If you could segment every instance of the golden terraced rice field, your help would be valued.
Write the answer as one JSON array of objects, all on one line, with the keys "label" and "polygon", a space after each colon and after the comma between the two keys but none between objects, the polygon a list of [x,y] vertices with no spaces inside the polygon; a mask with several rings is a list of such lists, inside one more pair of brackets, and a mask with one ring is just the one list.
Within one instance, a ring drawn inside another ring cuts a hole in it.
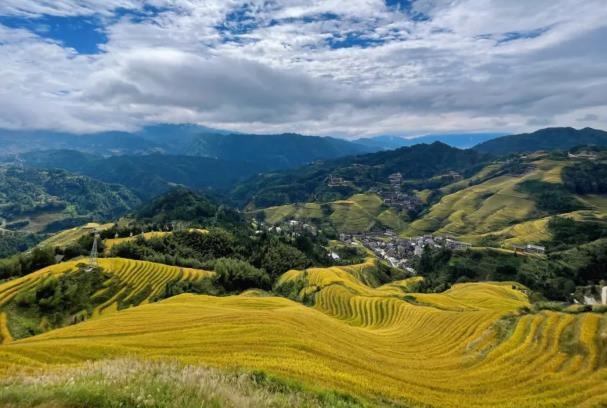
[{"label": "golden terraced rice field", "polygon": [[[289,271],[280,278],[280,285],[298,284],[300,296],[312,296],[314,301],[311,307],[281,297],[257,296],[255,290],[240,296],[217,297],[187,294],[105,315],[79,324],[0,346],[0,375],[6,376],[20,369],[31,373],[96,360],[126,356],[156,359],[177,359],[183,362],[240,370],[263,370],[272,374],[297,380],[312,388],[328,388],[347,392],[379,406],[389,403],[417,407],[596,407],[607,405],[607,316],[595,313],[569,314],[550,312],[527,314],[519,311],[529,304],[523,288],[515,283],[479,283],[459,284],[442,294],[406,293],[413,281],[401,281],[377,287],[369,286],[373,260],[369,259],[362,265]],[[3,285],[3,293],[12,290]]]},{"label": "golden terraced rice field", "polygon": [[[150,262],[125,259],[121,258],[99,258],[98,265],[111,276],[104,288],[93,296],[108,299],[97,306],[93,312],[94,317],[117,311],[119,302],[126,305],[135,305],[146,303],[163,292],[168,282],[178,280],[188,280],[193,281],[210,277],[215,273],[206,271],[188,268],[183,268]],[[0,342],[8,342],[11,338],[6,314],[2,312],[3,306],[7,305],[18,293],[26,291],[32,288],[39,282],[50,276],[57,276],[77,269],[78,264],[84,261],[71,261],[50,266],[23,277],[0,284]]]},{"label": "golden terraced rice field", "polygon": [[[524,181],[534,180],[553,183],[561,183],[561,173],[563,166],[561,162],[542,159],[533,162],[533,169],[522,175],[505,175],[488,179],[464,188],[467,180],[446,187],[442,191],[447,194],[424,215],[409,225],[403,234],[408,236],[429,233],[445,234],[444,233],[454,234],[473,242],[477,241],[485,235],[493,235],[502,236],[507,239],[514,238],[509,243],[536,241],[550,238],[545,226],[548,220],[537,220],[537,211],[534,200],[526,194],[517,190],[517,186]],[[494,164],[477,174],[482,175],[493,168]],[[524,224],[517,228],[516,224]]]},{"label": "golden terraced rice field", "polygon": [[[128,237],[105,239],[104,242],[104,250],[105,254],[109,254],[114,246],[128,242],[134,241],[140,237],[146,240],[158,238],[162,238],[173,233],[170,231],[149,231],[142,234],[135,235]],[[209,232],[205,229],[196,228],[192,228],[187,230],[190,232],[197,232],[203,234]]]}]

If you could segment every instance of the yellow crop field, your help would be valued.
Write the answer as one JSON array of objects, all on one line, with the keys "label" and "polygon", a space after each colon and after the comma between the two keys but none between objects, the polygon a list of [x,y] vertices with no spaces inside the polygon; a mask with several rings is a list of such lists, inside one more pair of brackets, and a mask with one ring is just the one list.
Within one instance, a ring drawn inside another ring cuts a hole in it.
[{"label": "yellow crop field", "polygon": [[[184,280],[194,281],[211,277],[215,273],[206,271],[188,268],[183,268],[150,262],[125,259],[121,258],[100,258],[98,262],[99,266],[114,279],[107,282],[104,288],[93,296],[108,299],[93,310],[93,318],[117,310],[119,302],[136,305],[148,302],[156,296],[162,293],[169,281]],[[50,266],[23,277],[0,284],[0,341],[8,342],[11,338],[7,315],[1,311],[15,296],[34,287],[39,282],[49,276],[57,276],[76,269],[81,260],[77,260]]]},{"label": "yellow crop field", "polygon": [[[464,180],[441,189],[447,194],[423,216],[409,225],[403,234],[408,236],[429,233],[443,234],[447,233],[457,235],[472,242],[477,242],[485,236],[492,235],[503,239],[506,244],[537,242],[550,238],[547,228],[548,218],[538,219],[535,203],[528,195],[517,190],[517,185],[525,181],[535,180],[553,183],[561,183],[562,162],[542,159],[531,162],[531,169],[523,175],[504,175],[465,187],[468,181],[480,180],[482,176],[496,170],[496,164],[489,165],[470,179]],[[600,199],[594,198],[595,206],[600,205]]]},{"label": "yellow crop field", "polygon": [[295,282],[302,284],[300,294],[313,295],[313,306],[307,307],[301,303],[255,291],[238,296],[218,297],[186,294],[110,314],[79,324],[0,346],[0,376],[8,376],[19,371],[31,373],[83,363],[87,361],[128,356],[151,359],[176,359],[185,363],[240,370],[262,370],[275,375],[296,379],[312,389],[335,389],[355,395],[375,405],[394,404],[416,407],[595,407],[607,404],[607,315],[592,313],[571,314],[550,312],[531,314],[520,311],[529,304],[524,287],[514,283],[476,283],[458,284],[442,294],[406,293],[413,280],[374,287],[364,283],[375,263],[369,258],[363,265],[289,271],[280,278],[279,286]]},{"label": "yellow crop field", "polygon": [[77,241],[83,236],[90,235],[92,230],[95,229],[99,231],[105,230],[115,225],[111,223],[105,224],[90,223],[83,226],[72,228],[58,233],[40,243],[39,246],[65,247]]},{"label": "yellow crop field", "polygon": [[[327,203],[330,209],[329,221],[340,231],[355,232],[368,231],[379,222],[386,226],[395,230],[400,230],[404,227],[404,223],[394,209],[384,207],[382,198],[375,194],[356,194],[346,200],[339,200]],[[295,219],[305,221],[315,221],[323,218],[323,211],[319,203],[304,203],[270,207],[263,210],[266,216],[266,221],[270,224],[278,224],[290,219]]]},{"label": "yellow crop field", "polygon": [[[109,254],[113,246],[121,244],[127,242],[133,241],[142,236],[144,240],[159,238],[172,234],[172,231],[151,231],[128,237],[108,239],[104,240],[104,253]],[[187,231],[193,232],[206,233],[208,232],[206,229],[192,228]]]}]

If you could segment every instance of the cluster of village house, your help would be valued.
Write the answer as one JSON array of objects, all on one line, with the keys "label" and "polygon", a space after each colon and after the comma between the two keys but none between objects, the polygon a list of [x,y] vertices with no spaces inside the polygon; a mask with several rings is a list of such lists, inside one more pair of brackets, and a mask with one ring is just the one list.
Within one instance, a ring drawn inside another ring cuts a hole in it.
[{"label": "cluster of village house", "polygon": [[[445,248],[453,250],[466,250],[473,246],[469,243],[460,241],[449,235],[441,236],[426,235],[417,237],[405,238],[399,237],[393,231],[388,230],[382,234],[371,233],[349,234],[342,233],[339,237],[340,241],[350,245],[362,245],[374,252],[380,258],[385,260],[395,267],[411,271],[411,263],[412,258],[421,256],[426,248]],[[529,244],[525,246],[513,246],[514,250],[527,253],[535,253],[540,254],[545,252],[545,248],[538,245]]]},{"label": "cluster of village house", "polygon": [[[266,226],[266,229],[271,232],[275,232],[279,234],[287,234],[295,236],[299,235],[301,233],[305,232],[309,233],[313,235],[317,235],[319,231],[317,227],[313,225],[297,220],[289,220],[279,225],[271,225],[267,226],[263,223],[262,226]],[[257,230],[256,233],[261,233],[261,230]]]},{"label": "cluster of village house", "polygon": [[459,241],[450,236],[433,236],[429,235],[417,237],[405,238],[398,237],[391,231],[387,231],[382,235],[369,233],[357,234],[339,234],[340,241],[350,245],[362,245],[374,252],[378,257],[387,261],[394,267],[404,269],[410,272],[415,272],[411,267],[412,262],[412,258],[421,256],[427,247],[434,248],[448,248],[454,250],[464,250],[470,248],[471,244]]}]

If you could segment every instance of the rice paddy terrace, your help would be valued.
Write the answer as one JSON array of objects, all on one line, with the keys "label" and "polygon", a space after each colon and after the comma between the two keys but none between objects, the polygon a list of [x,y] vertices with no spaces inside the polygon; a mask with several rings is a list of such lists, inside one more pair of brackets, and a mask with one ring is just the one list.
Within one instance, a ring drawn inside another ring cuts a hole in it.
[{"label": "rice paddy terrace", "polygon": [[[312,388],[330,388],[350,393],[374,405],[389,405],[424,407],[594,407],[607,405],[607,315],[595,313],[570,314],[553,312],[528,313],[524,311],[529,304],[524,287],[514,283],[481,283],[459,284],[441,294],[408,293],[415,280],[404,280],[376,287],[373,275],[373,259],[360,265],[288,271],[278,282],[278,289],[305,303],[250,291],[238,296],[217,297],[186,294],[109,314],[78,324],[0,346],[0,377],[24,370],[33,373],[44,370],[128,355],[140,358],[166,358],[227,369],[263,370],[272,374],[297,380]],[[5,283],[1,293],[12,293]]]},{"label": "rice paddy terrace", "polygon": [[[469,179],[463,180],[441,189],[444,196],[421,217],[408,225],[404,232],[405,235],[417,235],[429,233],[440,234],[454,234],[472,242],[489,235],[500,238],[505,244],[537,242],[551,238],[547,226],[550,217],[541,215],[533,198],[527,193],[518,188],[523,182],[536,181],[562,185],[561,171],[569,162],[550,160],[540,155],[527,159],[528,170],[523,174],[499,174],[495,176],[490,175],[500,168],[498,164],[491,164]],[[604,220],[607,210],[603,196],[581,196],[574,196],[587,209],[565,213],[559,215],[580,220]]]},{"label": "rice paddy terrace", "polygon": [[375,226],[384,226],[396,230],[402,229],[405,225],[394,209],[388,208],[383,205],[383,200],[376,194],[370,193],[366,194],[356,194],[346,200],[339,200],[323,204],[313,203],[291,204],[273,207],[262,210],[265,214],[267,223],[276,224],[292,219],[310,222],[317,222],[326,218],[337,230],[348,232],[362,232],[371,230]]},{"label": "rice paddy terrace", "polygon": [[[110,254],[111,250],[114,246],[134,241],[139,238],[146,240],[154,239],[158,238],[162,238],[173,233],[170,231],[149,231],[143,233],[127,237],[106,239],[104,241],[104,251],[106,255]],[[205,229],[195,228],[191,228],[187,230],[190,232],[197,232],[203,234],[209,232]]]},{"label": "rice paddy terrace", "polygon": [[[213,275],[213,272],[172,266],[144,261],[140,261],[118,258],[101,258],[97,262],[109,278],[104,284],[102,288],[93,295],[93,300],[96,306],[92,312],[92,317],[96,317],[125,308],[147,303],[163,292],[168,282],[183,280],[193,281],[207,278]],[[46,279],[63,275],[77,270],[82,261],[71,261],[50,266],[23,277],[0,284],[0,342],[6,343],[14,337],[11,333],[11,314],[5,310],[18,295],[30,291],[38,284]]]}]

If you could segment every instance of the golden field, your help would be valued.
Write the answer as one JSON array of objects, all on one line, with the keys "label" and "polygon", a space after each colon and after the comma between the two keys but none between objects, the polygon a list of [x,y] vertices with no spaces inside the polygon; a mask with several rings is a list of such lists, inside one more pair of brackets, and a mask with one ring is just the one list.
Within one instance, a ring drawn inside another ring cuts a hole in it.
[{"label": "golden field", "polygon": [[[119,302],[137,304],[146,303],[163,292],[168,282],[178,280],[188,280],[193,281],[213,276],[213,272],[172,266],[144,261],[139,261],[120,258],[99,258],[98,265],[111,276],[104,288],[94,295],[94,297],[104,297],[108,299],[93,310],[93,317],[117,311]],[[83,259],[50,266],[28,275],[0,284],[0,343],[6,342],[12,338],[8,328],[9,324],[7,316],[2,310],[16,295],[32,288],[39,282],[50,276],[57,276],[77,269],[78,265],[84,263]]]},{"label": "golden field", "polygon": [[[114,246],[122,244],[128,242],[134,241],[139,238],[146,240],[158,238],[162,238],[173,233],[170,231],[150,231],[145,233],[127,237],[106,239],[103,241],[104,247],[104,253],[109,254]],[[190,232],[207,233],[208,231],[204,229],[198,229],[192,228],[187,230]]]},{"label": "golden field", "polygon": [[[514,283],[481,283],[459,284],[441,294],[407,293],[414,281],[400,281],[373,287],[373,259],[360,265],[289,271],[279,281],[278,286],[294,288],[295,298],[312,299],[310,307],[286,298],[263,296],[254,290],[239,296],[218,297],[187,294],[97,317],[85,322],[0,346],[0,375],[9,376],[19,371],[36,372],[81,364],[87,361],[130,356],[147,359],[176,359],[185,363],[240,370],[262,370],[278,376],[295,379],[314,389],[334,389],[355,395],[374,405],[392,404],[418,407],[595,407],[607,404],[607,315],[594,313],[570,314],[552,312],[528,313],[523,311],[529,304],[524,287]],[[12,291],[4,283],[2,292]]]}]

